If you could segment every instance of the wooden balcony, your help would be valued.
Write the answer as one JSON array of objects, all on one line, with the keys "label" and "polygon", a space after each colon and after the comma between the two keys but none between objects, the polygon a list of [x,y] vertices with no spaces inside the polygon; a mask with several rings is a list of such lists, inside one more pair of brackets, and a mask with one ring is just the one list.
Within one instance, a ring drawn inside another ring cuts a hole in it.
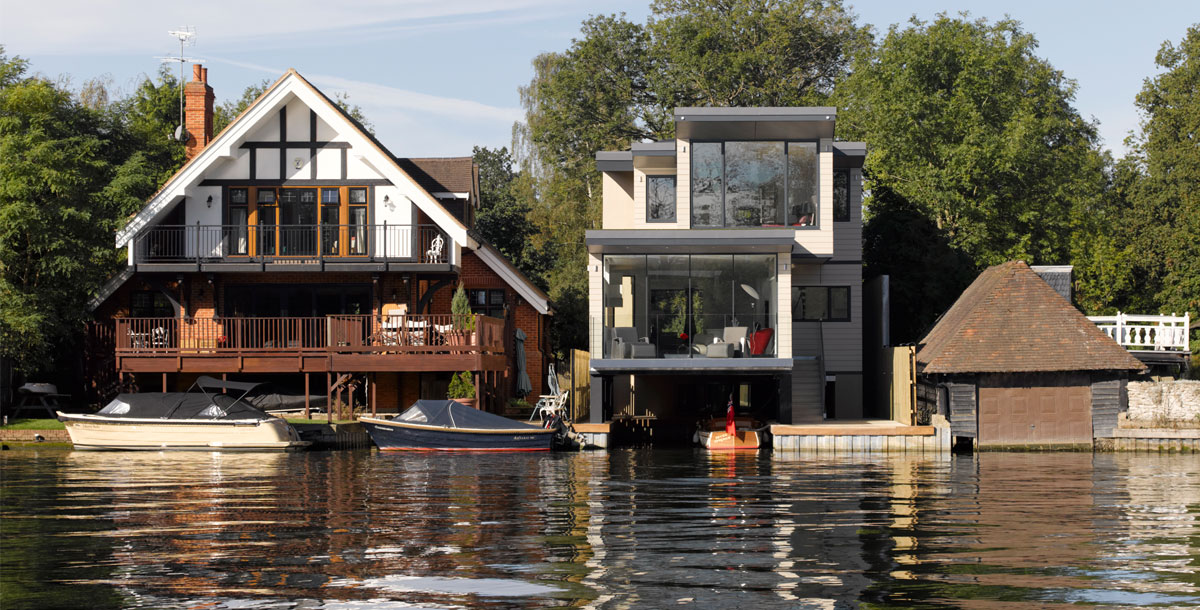
[{"label": "wooden balcony", "polygon": [[367,225],[158,225],[143,231],[134,240],[134,262],[140,269],[148,271],[227,271],[242,272],[275,268],[294,271],[331,270],[366,271],[450,269],[452,253],[451,242],[444,232],[434,225],[400,225],[384,223]]},{"label": "wooden balcony", "polygon": [[[257,372],[262,373],[416,371],[501,371],[506,367],[503,320],[480,315],[435,314],[431,315],[335,315],[319,317],[216,318],[119,318],[115,320],[115,359],[118,372],[209,373]],[[466,330],[473,320],[474,330]]]}]

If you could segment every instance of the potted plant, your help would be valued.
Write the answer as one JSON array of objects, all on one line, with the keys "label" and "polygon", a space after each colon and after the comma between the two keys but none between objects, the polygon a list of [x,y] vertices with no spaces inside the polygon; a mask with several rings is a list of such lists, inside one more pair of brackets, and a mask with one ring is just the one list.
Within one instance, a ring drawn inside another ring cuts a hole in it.
[{"label": "potted plant", "polygon": [[452,330],[447,333],[447,340],[450,345],[457,346],[469,345],[473,343],[472,334],[475,328],[475,316],[471,310],[470,303],[462,284],[459,285],[453,296],[451,305],[452,319]]},{"label": "potted plant", "polygon": [[464,371],[452,376],[448,389],[447,396],[450,399],[469,407],[476,408],[477,400],[475,393],[475,388],[473,378],[471,372]]}]

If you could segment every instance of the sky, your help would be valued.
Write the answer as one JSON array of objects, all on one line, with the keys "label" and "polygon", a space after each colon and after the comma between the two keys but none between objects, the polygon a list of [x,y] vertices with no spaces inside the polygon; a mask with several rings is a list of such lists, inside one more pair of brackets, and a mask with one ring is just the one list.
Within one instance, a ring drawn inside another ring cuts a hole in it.
[{"label": "sky", "polygon": [[[642,23],[649,12],[649,1],[509,0],[263,0],[179,2],[156,0],[42,0],[35,2],[0,0],[0,41],[7,55],[30,59],[33,71],[54,79],[65,78],[76,87],[93,78],[104,77],[118,93],[129,93],[143,77],[158,71],[161,57],[180,54],[179,44],[167,31],[194,25],[195,45],[183,49],[186,56],[204,60],[218,102],[238,98],[247,86],[278,77],[293,67],[327,94],[343,92],[365,112],[381,142],[398,156],[470,156],[473,146],[510,146],[513,123],[523,118],[518,90],[532,78],[531,60],[540,53],[567,49],[588,15],[621,12]],[[944,11],[997,20],[1006,16],[1019,20],[1040,42],[1038,54],[1079,84],[1075,105],[1084,117],[1097,120],[1104,145],[1119,157],[1125,153],[1124,139],[1140,122],[1133,100],[1146,78],[1156,73],[1154,58],[1163,41],[1180,41],[1189,25],[1200,21],[1200,4],[1193,0],[1127,2],[1056,0],[909,0],[850,0],[861,24],[871,24],[881,38],[891,24],[906,24],[913,15],[925,21]]]}]

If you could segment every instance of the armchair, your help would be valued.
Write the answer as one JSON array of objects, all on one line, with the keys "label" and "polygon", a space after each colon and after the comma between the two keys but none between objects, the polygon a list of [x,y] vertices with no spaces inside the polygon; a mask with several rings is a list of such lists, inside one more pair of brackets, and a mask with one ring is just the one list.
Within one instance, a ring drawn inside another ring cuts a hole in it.
[{"label": "armchair", "polygon": [[613,358],[657,358],[656,346],[650,342],[648,337],[638,337],[636,327],[615,327],[611,330],[613,334],[611,354]]}]

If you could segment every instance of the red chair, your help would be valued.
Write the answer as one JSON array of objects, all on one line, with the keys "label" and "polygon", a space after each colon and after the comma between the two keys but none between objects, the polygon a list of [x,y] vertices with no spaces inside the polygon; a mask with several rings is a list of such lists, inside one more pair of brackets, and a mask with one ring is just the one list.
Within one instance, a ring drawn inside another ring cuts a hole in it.
[{"label": "red chair", "polygon": [[773,337],[774,330],[770,328],[766,328],[753,332],[748,341],[751,355],[761,355],[765,352]]}]

